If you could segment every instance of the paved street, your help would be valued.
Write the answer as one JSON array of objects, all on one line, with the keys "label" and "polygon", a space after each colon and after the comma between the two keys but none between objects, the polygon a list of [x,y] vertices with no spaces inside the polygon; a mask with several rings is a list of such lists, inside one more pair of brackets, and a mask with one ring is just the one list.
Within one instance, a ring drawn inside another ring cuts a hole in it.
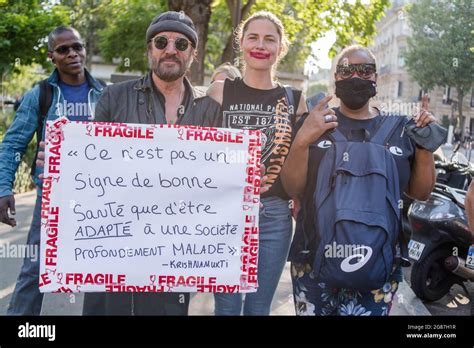
[{"label": "paved street", "polygon": [[[400,286],[391,315],[469,315],[471,306],[468,299],[461,288],[453,287],[450,294],[436,303],[425,306],[413,293],[405,281]],[[35,196],[34,192],[16,196],[17,218],[18,225],[14,230],[5,225],[0,226],[0,244],[20,244],[25,243],[31,217]],[[21,258],[0,258],[0,316],[5,314],[22,262]],[[82,295],[58,294],[46,294],[43,304],[42,315],[80,315],[82,306]],[[278,288],[272,308],[271,315],[294,315],[293,300],[291,294],[291,283],[289,269],[289,264],[287,264]],[[190,315],[213,315],[213,296],[209,294],[197,294],[191,297]]]}]

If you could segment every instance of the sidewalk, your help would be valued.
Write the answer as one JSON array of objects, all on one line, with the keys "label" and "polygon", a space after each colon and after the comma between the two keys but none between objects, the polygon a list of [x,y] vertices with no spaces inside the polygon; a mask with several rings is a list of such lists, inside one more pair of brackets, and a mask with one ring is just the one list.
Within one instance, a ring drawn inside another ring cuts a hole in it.
[{"label": "sidewalk", "polygon": [[[35,191],[16,196],[17,219],[18,225],[14,230],[4,224],[0,225],[0,244],[18,244],[25,243],[31,219],[32,210],[35,202]],[[45,294],[42,311],[42,315],[80,315],[82,310],[83,294]],[[22,260],[18,258],[0,258],[0,315],[5,315],[7,306],[14,288],[15,282],[21,268]],[[406,282],[402,282],[399,286],[392,308],[391,315],[431,315],[422,302],[414,294]],[[287,263],[278,286],[272,306],[271,315],[295,315],[293,300],[289,263]],[[199,294],[192,294],[189,312],[190,315],[213,315],[214,302],[212,294],[201,293]]]}]

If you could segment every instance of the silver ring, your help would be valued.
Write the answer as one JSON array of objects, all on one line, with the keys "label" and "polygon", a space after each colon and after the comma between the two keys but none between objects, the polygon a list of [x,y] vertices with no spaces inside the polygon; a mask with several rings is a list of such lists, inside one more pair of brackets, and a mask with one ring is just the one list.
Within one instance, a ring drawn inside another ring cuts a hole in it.
[{"label": "silver ring", "polygon": [[332,115],[328,115],[330,114],[324,116],[325,122],[326,123],[332,122],[333,118]]}]

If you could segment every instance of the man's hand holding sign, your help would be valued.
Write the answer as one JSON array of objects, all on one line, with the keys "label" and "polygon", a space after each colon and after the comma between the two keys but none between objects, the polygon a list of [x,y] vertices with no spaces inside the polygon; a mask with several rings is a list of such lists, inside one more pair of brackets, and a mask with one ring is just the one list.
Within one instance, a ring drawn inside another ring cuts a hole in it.
[{"label": "man's hand holding sign", "polygon": [[48,124],[45,154],[45,171],[43,188],[40,287],[42,292],[131,292],[180,292],[184,291],[211,292],[254,292],[257,286],[258,226],[259,197],[261,189],[260,139],[259,132],[191,126],[146,125],[107,123],[77,123],[60,119]]}]

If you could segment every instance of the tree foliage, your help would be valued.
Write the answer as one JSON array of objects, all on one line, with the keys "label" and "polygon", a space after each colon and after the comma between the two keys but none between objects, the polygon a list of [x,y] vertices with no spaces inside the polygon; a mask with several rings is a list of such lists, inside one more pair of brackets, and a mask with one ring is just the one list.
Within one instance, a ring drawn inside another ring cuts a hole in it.
[{"label": "tree foliage", "polygon": [[[338,47],[343,47],[354,42],[364,45],[370,44],[372,37],[375,33],[375,23],[380,19],[389,3],[389,0],[373,0],[367,5],[363,5],[360,0],[352,2],[337,0],[323,0],[319,1],[303,0],[288,0],[284,1],[272,0],[261,1],[257,0],[249,11],[249,15],[260,10],[270,11],[280,18],[286,30],[291,46],[286,58],[281,62],[280,69],[291,72],[299,72],[303,70],[304,63],[308,55],[312,54],[310,44],[323,36],[329,31],[334,30],[337,37],[336,42],[330,53],[334,55]],[[235,39],[232,34],[233,30],[232,23],[233,13],[238,10],[228,4],[232,1],[217,0],[215,5],[211,19],[209,41],[215,51],[207,55],[207,66],[217,65],[225,61],[232,61],[234,56],[229,54],[225,48],[230,46]],[[248,4],[249,0],[241,5],[241,11]],[[220,50],[223,54],[219,55]]]},{"label": "tree foliage", "polygon": [[211,13],[211,6],[212,0],[168,0],[168,6],[170,10],[177,11],[182,11],[188,15],[194,23],[198,36],[198,40],[196,60],[197,64],[195,63],[191,69],[190,79],[197,84],[202,85],[204,78],[204,65],[203,63],[206,51],[205,49],[208,35],[209,24]]},{"label": "tree foliage", "polygon": [[[375,31],[375,23],[383,14],[384,9],[388,6],[388,0],[373,0],[367,5],[363,5],[360,0],[349,2],[341,0],[323,0],[317,1],[303,0],[249,0],[245,1],[225,0],[216,0],[200,4],[210,6],[199,11],[205,13],[210,12],[209,32],[202,42],[201,50],[205,50],[203,58],[198,60],[198,65],[202,65],[211,70],[222,62],[232,60],[232,56],[233,39],[232,34],[238,19],[244,19],[250,14],[259,10],[267,10],[276,14],[282,21],[292,44],[289,54],[281,64],[281,68],[290,71],[301,71],[307,56],[311,54],[310,43],[321,37],[330,30],[334,30],[337,35],[336,46],[341,47],[354,42],[368,45]],[[99,32],[100,41],[99,46],[102,56],[110,61],[115,57],[120,57],[122,62],[119,67],[120,71],[133,70],[145,71],[147,67],[143,37],[152,18],[159,13],[168,9],[168,2],[176,9],[181,9],[193,18],[197,15],[188,9],[192,0],[155,1],[151,0],[116,0],[107,6],[106,27]],[[195,67],[201,72],[204,70],[200,67]],[[333,55],[336,47],[332,51]]]},{"label": "tree foliage", "polygon": [[102,57],[108,61],[118,58],[119,62],[118,71],[139,71],[144,72],[148,69],[145,38],[147,28],[154,17],[168,9],[167,4],[165,0],[158,1],[154,0],[114,0],[104,9],[106,25],[103,29],[99,31],[99,47]]},{"label": "tree foliage", "polygon": [[[266,10],[273,12],[282,20],[292,45],[288,55],[281,63],[281,69],[292,72],[301,71],[307,56],[311,54],[310,43],[321,37],[330,30],[334,30],[337,35],[336,45],[332,50],[353,42],[368,44],[375,31],[375,22],[380,18],[388,4],[388,0],[372,0],[369,5],[363,5],[360,0],[349,1],[339,0],[241,0],[208,0],[199,2],[194,0],[74,0],[52,1],[25,0],[21,1],[7,0],[0,0],[0,8],[2,15],[0,22],[0,72],[2,73],[18,64],[29,64],[35,62],[46,64],[46,49],[44,38],[57,25],[68,24],[76,27],[85,40],[88,51],[88,64],[92,55],[99,53],[107,61],[112,61],[115,57],[119,59],[119,71],[146,71],[148,67],[146,56],[145,34],[150,21],[158,14],[171,8],[181,9],[193,18],[200,30],[209,30],[208,35],[202,35],[198,62],[193,69],[198,72],[193,80],[202,81],[203,67],[211,70],[223,61],[232,60],[235,55],[233,31],[239,22],[255,11]],[[204,23],[197,17],[203,13]],[[198,11],[192,10],[198,7]]]},{"label": "tree foliage", "polygon": [[[198,2],[191,0],[106,0],[102,1],[90,0],[63,0],[60,5],[32,0],[19,2],[15,1],[0,0],[1,10],[5,14],[0,21],[0,47],[5,54],[1,55],[0,68],[2,72],[14,66],[15,62],[26,64],[37,62],[44,64],[46,60],[46,50],[44,39],[50,30],[59,24],[68,24],[77,28],[85,40],[88,53],[88,64],[93,53],[100,53],[108,61],[119,58],[119,71],[138,70],[143,72],[147,70],[147,62],[143,37],[152,18],[161,12],[166,11],[171,6],[175,9],[182,9],[194,19],[201,31],[206,31],[209,25],[209,33],[201,35],[200,54],[196,70],[202,75],[204,66],[210,69],[224,61],[233,59],[236,52],[232,33],[239,22],[255,11],[266,10],[273,12],[283,21],[292,47],[287,57],[282,63],[281,68],[288,71],[300,71],[307,56],[311,53],[310,44],[330,30],[335,30],[337,35],[336,46],[343,46],[353,41],[367,44],[374,33],[376,20],[381,16],[389,0],[374,0],[368,5],[362,5],[359,0],[352,2],[340,0],[303,1],[297,0],[276,1],[250,0],[245,1],[221,0]],[[198,17],[200,13],[210,15],[210,19],[205,18],[203,24]],[[198,11],[192,11],[195,6],[200,7]]]},{"label": "tree foliage", "polygon": [[457,90],[458,98],[459,121],[462,121],[462,100],[471,88],[474,76],[474,54],[471,49],[474,45],[473,26],[473,0],[421,0],[408,8],[409,21],[413,34],[408,40],[408,46],[405,57],[408,70],[411,76],[426,90],[430,90],[437,86],[451,86]]},{"label": "tree foliage", "polygon": [[4,81],[3,86],[3,90],[6,95],[15,96],[20,96],[32,88],[33,84],[47,77],[41,71],[41,66],[37,63],[30,65],[22,65],[16,68],[14,73],[8,75],[8,78]]},{"label": "tree foliage", "polygon": [[110,16],[109,9],[114,0],[62,0],[61,5],[69,15],[69,22],[68,24],[78,30],[85,43],[87,53],[86,60],[86,65],[90,68],[92,56],[99,53],[97,45],[98,39],[98,32],[106,27],[107,19]]},{"label": "tree foliage", "polygon": [[50,31],[58,25],[67,23],[68,19],[67,14],[62,7],[35,0],[25,0],[21,1],[9,0],[0,0],[0,75],[5,76],[6,73],[21,65],[28,65],[32,63],[46,64],[46,57],[47,47],[45,39]]}]

